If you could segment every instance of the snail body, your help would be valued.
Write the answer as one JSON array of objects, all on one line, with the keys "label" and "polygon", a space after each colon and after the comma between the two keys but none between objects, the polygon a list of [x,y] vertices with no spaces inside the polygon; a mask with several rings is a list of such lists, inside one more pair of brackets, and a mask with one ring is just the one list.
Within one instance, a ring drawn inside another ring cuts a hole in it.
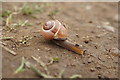
[{"label": "snail body", "polygon": [[66,38],[67,36],[67,31],[65,27],[57,20],[53,20],[46,22],[42,27],[41,35],[46,39],[51,40],[55,38],[62,39],[62,38]]}]

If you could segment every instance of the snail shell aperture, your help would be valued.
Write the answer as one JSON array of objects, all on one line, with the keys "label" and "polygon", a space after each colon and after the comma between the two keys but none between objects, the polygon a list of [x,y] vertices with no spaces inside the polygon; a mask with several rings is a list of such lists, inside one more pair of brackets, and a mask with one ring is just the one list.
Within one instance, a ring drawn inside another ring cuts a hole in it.
[{"label": "snail shell aperture", "polygon": [[46,22],[42,27],[41,35],[45,38],[49,40],[55,39],[58,38],[59,39],[66,38],[67,35],[67,31],[65,27],[57,20],[51,20],[47,22]]}]

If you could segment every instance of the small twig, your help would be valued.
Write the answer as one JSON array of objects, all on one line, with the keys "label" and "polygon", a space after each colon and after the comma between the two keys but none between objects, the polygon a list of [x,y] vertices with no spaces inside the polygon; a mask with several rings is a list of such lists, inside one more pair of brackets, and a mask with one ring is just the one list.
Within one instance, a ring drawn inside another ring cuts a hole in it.
[{"label": "small twig", "polygon": [[53,64],[54,62],[58,62],[59,60],[59,58],[57,57],[53,57],[52,59],[51,57],[49,64],[48,62],[47,66]]},{"label": "small twig", "polygon": [[31,69],[41,77],[46,78],[55,78],[49,75],[47,75],[43,73],[34,66],[29,62],[28,61],[25,63],[27,67]]},{"label": "small twig", "polygon": [[64,69],[59,73],[58,78],[62,78],[63,72],[64,74],[65,69]]},{"label": "small twig", "polygon": [[0,41],[0,44],[7,45],[6,43]]},{"label": "small twig", "polygon": [[0,37],[0,40],[5,40],[12,39],[14,37]]},{"label": "small twig", "polygon": [[39,58],[37,60],[37,58],[33,56],[31,57],[41,65],[39,66],[42,66],[46,72],[48,74],[49,74],[48,70],[46,66],[47,65],[43,63]]},{"label": "small twig", "polygon": [[6,21],[6,26],[9,26],[9,24],[14,14],[19,14],[16,12],[11,13],[7,18]]},{"label": "small twig", "polygon": [[26,69],[24,69],[25,63],[26,61],[24,57],[22,57],[22,60],[20,65],[16,70],[14,73],[16,74],[20,72],[22,72]]},{"label": "small twig", "polygon": [[82,76],[78,74],[74,74],[76,75],[73,75],[69,78],[82,78]]},{"label": "small twig", "polygon": [[22,24],[21,25],[22,27],[26,25],[28,22],[28,20],[27,20]]},{"label": "small twig", "polygon": [[1,44],[0,45],[0,46],[6,50],[7,51],[11,53],[11,54],[15,56],[16,54],[17,56],[17,53],[4,46]]}]

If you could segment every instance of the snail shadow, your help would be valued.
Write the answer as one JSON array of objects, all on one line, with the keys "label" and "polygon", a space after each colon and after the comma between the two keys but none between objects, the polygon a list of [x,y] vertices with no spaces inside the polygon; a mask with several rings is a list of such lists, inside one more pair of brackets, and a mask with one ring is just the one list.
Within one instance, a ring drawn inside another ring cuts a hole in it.
[{"label": "snail shadow", "polygon": [[[64,51],[69,53],[70,50],[70,53],[73,53],[74,54],[75,52],[71,51],[71,50],[66,49],[66,48],[57,44],[53,41],[52,40],[46,40],[44,41],[45,45],[49,46],[49,48],[52,48],[53,52],[55,51],[56,52],[57,51],[58,53],[61,53],[61,51],[63,51],[64,50]],[[64,49],[62,50],[62,49]]]},{"label": "snail shadow", "polygon": [[49,45],[48,46],[55,49],[56,47],[64,49],[66,48],[60,46],[56,44],[51,40],[46,40],[44,41],[45,45]]}]

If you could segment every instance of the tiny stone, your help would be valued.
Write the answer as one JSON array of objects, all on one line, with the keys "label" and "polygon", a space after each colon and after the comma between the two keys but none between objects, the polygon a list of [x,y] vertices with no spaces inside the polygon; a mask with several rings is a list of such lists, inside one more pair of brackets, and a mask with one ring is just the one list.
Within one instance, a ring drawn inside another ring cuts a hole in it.
[{"label": "tiny stone", "polygon": [[48,51],[52,50],[50,49],[49,47]]},{"label": "tiny stone", "polygon": [[84,42],[87,44],[90,42],[86,40]]},{"label": "tiny stone", "polygon": [[98,57],[98,58],[100,61],[105,62],[104,58],[99,56]]},{"label": "tiny stone", "polygon": [[91,63],[93,61],[92,58],[89,58],[88,61],[88,63]]},{"label": "tiny stone", "polygon": [[89,23],[94,23],[91,21],[89,21]]},{"label": "tiny stone", "polygon": [[16,48],[11,48],[14,49]]},{"label": "tiny stone", "polygon": [[51,49],[49,48],[44,48],[48,51],[51,51]]},{"label": "tiny stone", "polygon": [[94,68],[98,69],[101,69],[100,65],[98,65]]},{"label": "tiny stone", "polygon": [[36,49],[39,51],[41,49]]},{"label": "tiny stone", "polygon": [[96,33],[93,31],[91,31],[91,33]]},{"label": "tiny stone", "polygon": [[109,72],[106,72],[107,75]]},{"label": "tiny stone", "polygon": [[96,70],[94,68],[90,68],[90,71],[93,72]]},{"label": "tiny stone", "polygon": [[103,26],[101,27],[109,31],[114,32],[115,32],[114,27],[110,26]]},{"label": "tiny stone", "polygon": [[100,28],[102,27],[98,25],[98,26],[95,27]]},{"label": "tiny stone", "polygon": [[75,44],[75,46],[79,46],[79,44]]},{"label": "tiny stone", "polygon": [[110,37],[106,37],[110,40],[112,40],[112,38]]},{"label": "tiny stone", "polygon": [[93,46],[97,49],[99,48],[97,46]]},{"label": "tiny stone", "polygon": [[77,57],[74,58],[77,59]]},{"label": "tiny stone", "polygon": [[83,64],[86,64],[84,61]]},{"label": "tiny stone", "polygon": [[100,75],[99,73],[98,78],[101,79],[102,77],[101,73]]},{"label": "tiny stone", "polygon": [[100,35],[96,35],[96,38],[100,38]]},{"label": "tiny stone", "polygon": [[107,78],[105,79],[109,78],[101,74],[98,74],[98,78],[101,79]]},{"label": "tiny stone", "polygon": [[109,25],[111,23],[109,22],[103,22],[104,25]]},{"label": "tiny stone", "polygon": [[74,64],[72,64],[70,65],[75,67],[77,65]]},{"label": "tiny stone", "polygon": [[112,48],[114,49],[110,49],[109,52],[114,56],[120,56],[120,50],[117,48]]},{"label": "tiny stone", "polygon": [[112,57],[108,56],[106,57],[109,59]]},{"label": "tiny stone", "polygon": [[35,34],[33,37],[37,37]]},{"label": "tiny stone", "polygon": [[79,36],[80,35],[76,34],[76,37],[79,38]]}]

